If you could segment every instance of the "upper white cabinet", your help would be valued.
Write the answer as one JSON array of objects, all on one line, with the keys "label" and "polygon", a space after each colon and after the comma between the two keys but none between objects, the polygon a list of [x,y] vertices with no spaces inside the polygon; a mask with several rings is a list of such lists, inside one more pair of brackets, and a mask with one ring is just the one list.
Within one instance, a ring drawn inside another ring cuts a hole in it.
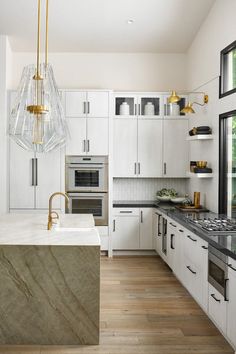
[{"label": "upper white cabinet", "polygon": [[65,96],[65,111],[66,117],[76,118],[83,117],[94,117],[98,118],[102,117],[104,118],[109,116],[109,92],[105,91],[89,91],[85,92],[81,91],[66,91]]},{"label": "upper white cabinet", "polygon": [[113,154],[114,158],[113,165],[113,175],[116,177],[136,177],[137,175],[137,120],[130,118],[125,119],[127,120],[119,119],[115,118],[113,126]]},{"label": "upper white cabinet", "polygon": [[131,117],[149,118],[154,118],[154,119],[163,115],[163,104],[161,95],[153,94],[149,94],[143,93],[145,94],[119,93],[115,93],[115,116],[119,116],[120,118]]},{"label": "upper white cabinet", "polygon": [[186,172],[188,169],[188,143],[186,140],[186,136],[188,132],[188,119],[168,119],[163,119],[163,177],[186,177]]},{"label": "upper white cabinet", "polygon": [[110,95],[108,91],[89,91],[85,92],[81,91],[65,91],[65,111],[69,132],[69,137],[66,146],[66,155],[108,155],[109,149],[109,97]]},{"label": "upper white cabinet", "polygon": [[163,120],[155,120],[149,119],[147,120],[138,120],[138,152],[137,173],[139,177],[162,177],[162,155],[163,143],[162,134]]},{"label": "upper white cabinet", "polygon": [[153,216],[152,212],[152,208],[140,208],[140,249],[145,250],[149,250],[154,248],[153,245],[152,220],[152,216]]}]

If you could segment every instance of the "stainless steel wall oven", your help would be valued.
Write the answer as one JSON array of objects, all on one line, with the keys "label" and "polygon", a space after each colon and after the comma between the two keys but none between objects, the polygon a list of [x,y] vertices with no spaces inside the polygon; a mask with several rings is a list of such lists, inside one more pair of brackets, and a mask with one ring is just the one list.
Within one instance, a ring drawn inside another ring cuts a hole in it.
[{"label": "stainless steel wall oven", "polygon": [[217,290],[224,296],[225,300],[227,300],[226,297],[226,292],[228,277],[228,267],[227,263],[228,257],[221,252],[215,248],[213,246],[209,245],[208,254],[208,282]]},{"label": "stainless steel wall oven", "polygon": [[66,191],[69,197],[69,203],[66,212],[76,214],[93,214],[95,221],[95,225],[99,226],[101,225],[108,226],[108,158],[105,156],[66,156]]}]

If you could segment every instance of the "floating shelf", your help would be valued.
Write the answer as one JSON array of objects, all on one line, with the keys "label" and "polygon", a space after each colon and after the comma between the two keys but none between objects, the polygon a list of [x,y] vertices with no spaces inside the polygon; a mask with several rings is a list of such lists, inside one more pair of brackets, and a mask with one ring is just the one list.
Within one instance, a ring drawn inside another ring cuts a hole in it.
[{"label": "floating shelf", "polygon": [[199,173],[187,172],[187,177],[200,178],[213,178],[214,174],[213,176],[213,173]]},{"label": "floating shelf", "polygon": [[204,140],[211,140],[213,139],[213,135],[212,134],[208,134],[202,135],[198,134],[200,135],[195,135],[187,137],[186,141],[187,140],[189,141]]}]

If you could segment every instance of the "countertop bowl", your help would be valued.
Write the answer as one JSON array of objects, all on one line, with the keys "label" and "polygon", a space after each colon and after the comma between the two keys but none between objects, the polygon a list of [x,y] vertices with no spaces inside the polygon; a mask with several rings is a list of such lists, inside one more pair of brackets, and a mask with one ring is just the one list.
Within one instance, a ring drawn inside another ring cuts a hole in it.
[{"label": "countertop bowl", "polygon": [[174,197],[176,198],[171,198],[170,201],[174,203],[179,204],[184,203],[182,202],[186,201],[186,197]]},{"label": "countertop bowl", "polygon": [[157,199],[160,201],[167,202],[171,200],[171,197],[169,196],[157,196]]}]

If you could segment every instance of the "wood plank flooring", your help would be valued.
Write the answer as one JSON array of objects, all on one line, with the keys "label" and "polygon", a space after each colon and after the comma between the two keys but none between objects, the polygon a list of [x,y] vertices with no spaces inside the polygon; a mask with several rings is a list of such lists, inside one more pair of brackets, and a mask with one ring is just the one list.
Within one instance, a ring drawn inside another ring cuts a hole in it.
[{"label": "wood plank flooring", "polygon": [[193,299],[177,280],[169,269],[159,257],[119,257],[111,259],[102,256],[101,265],[101,337],[99,346],[61,347],[38,346],[30,347],[20,347],[0,346],[0,353],[14,354],[117,354],[234,354],[233,350]]}]

